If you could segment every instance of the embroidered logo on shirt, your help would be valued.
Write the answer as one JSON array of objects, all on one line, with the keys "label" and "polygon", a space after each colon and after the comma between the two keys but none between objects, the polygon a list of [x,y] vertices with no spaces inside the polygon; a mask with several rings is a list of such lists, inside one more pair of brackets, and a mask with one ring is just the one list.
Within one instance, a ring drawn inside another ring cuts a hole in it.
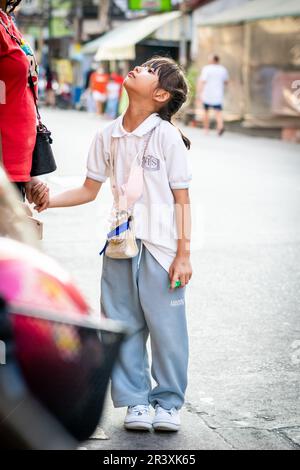
[{"label": "embroidered logo on shirt", "polygon": [[148,155],[149,156],[144,156],[142,162],[142,167],[146,170],[152,171],[156,171],[160,170],[160,160],[154,156]]},{"label": "embroidered logo on shirt", "polygon": [[175,300],[171,300],[170,305],[172,307],[177,307],[183,305],[184,305],[184,300],[183,298],[181,299]]}]

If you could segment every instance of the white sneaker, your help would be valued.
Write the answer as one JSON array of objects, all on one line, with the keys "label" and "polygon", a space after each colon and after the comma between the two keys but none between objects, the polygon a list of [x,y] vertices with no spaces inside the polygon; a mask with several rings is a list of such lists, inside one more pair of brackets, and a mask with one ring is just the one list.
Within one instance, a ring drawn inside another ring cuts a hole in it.
[{"label": "white sneaker", "polygon": [[129,406],[127,412],[124,422],[124,428],[132,430],[148,430],[152,429],[152,418],[150,414],[150,405],[137,405],[135,406]]},{"label": "white sneaker", "polygon": [[154,430],[159,431],[178,431],[180,427],[180,420],[179,411],[175,408],[167,410],[156,404],[155,411],[155,417],[153,421],[153,426]]}]

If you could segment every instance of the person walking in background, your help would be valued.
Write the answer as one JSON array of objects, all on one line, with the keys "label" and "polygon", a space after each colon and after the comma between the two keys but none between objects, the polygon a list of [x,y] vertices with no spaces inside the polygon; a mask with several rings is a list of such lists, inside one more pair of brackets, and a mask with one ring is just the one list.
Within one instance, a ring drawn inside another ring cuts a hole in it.
[{"label": "person walking in background", "polygon": [[97,65],[94,63],[92,63],[90,69],[86,72],[85,79],[84,91],[82,96],[83,102],[84,100],[86,110],[90,113],[95,113],[96,111],[95,102],[93,97],[93,93],[91,89],[91,77],[93,73],[97,70]]},{"label": "person walking in background", "polygon": [[120,94],[121,87],[120,83],[117,82],[114,77],[114,74],[111,74],[110,79],[107,85],[107,100],[105,112],[107,116],[108,117],[112,119],[116,118],[118,114],[118,110]]},{"label": "person walking in background", "polygon": [[105,108],[105,104],[107,100],[107,86],[109,79],[109,74],[105,73],[105,72],[102,66],[99,66],[97,70],[91,75],[90,80],[90,87],[92,91],[94,100],[96,104],[97,115],[102,115]]},{"label": "person walking in background", "polygon": [[123,85],[125,79],[127,74],[124,70],[120,69],[116,71],[118,72],[113,72],[112,75],[114,81],[120,85],[120,89],[118,107],[118,115],[121,115],[127,109],[128,105],[128,96],[125,88]]},{"label": "person walking in background", "polygon": [[54,75],[52,71],[50,66],[48,65],[46,68],[46,98],[45,102],[46,106],[53,107],[55,107],[56,103],[56,98],[53,84],[54,80]]},{"label": "person walking in background", "polygon": [[[120,85],[120,87],[122,87],[125,77],[123,75],[121,71],[117,71],[119,72],[113,72],[111,73],[111,77],[112,77],[114,81]],[[120,93],[121,95],[121,91],[120,89]]]},{"label": "person walking in background", "polygon": [[85,77],[84,90],[88,90],[90,86],[90,80],[92,75],[97,69],[97,68],[96,64],[92,63],[90,67],[90,69],[88,69],[85,75]]},{"label": "person walking in background", "polygon": [[229,79],[229,75],[227,70],[224,66],[220,64],[220,57],[214,54],[210,59],[210,63],[203,68],[197,85],[197,107],[203,104],[204,110],[204,118],[203,123],[205,132],[208,133],[210,124],[209,113],[210,108],[214,110],[217,124],[217,130],[220,137],[224,132],[223,106],[225,86],[228,84]]}]

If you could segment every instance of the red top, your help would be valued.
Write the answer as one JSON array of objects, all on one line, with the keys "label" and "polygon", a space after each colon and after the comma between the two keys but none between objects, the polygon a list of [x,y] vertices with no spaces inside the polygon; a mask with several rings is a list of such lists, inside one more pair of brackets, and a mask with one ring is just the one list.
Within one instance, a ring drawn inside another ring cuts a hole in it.
[{"label": "red top", "polygon": [[[12,182],[25,182],[30,181],[30,174],[32,162],[32,155],[35,144],[36,136],[36,111],[32,92],[28,84],[29,66],[35,82],[37,82],[37,69],[35,60],[32,52],[29,46],[23,41],[22,48],[18,45],[16,41],[10,37],[0,21],[0,130],[2,138],[3,162],[3,166]],[[13,35],[22,41],[22,36],[12,21],[4,12],[0,10],[0,17]]]},{"label": "red top", "polygon": [[97,91],[101,93],[106,94],[107,90],[107,86],[109,79],[109,74],[103,73],[97,71],[91,74],[90,81],[91,88],[93,91]]}]

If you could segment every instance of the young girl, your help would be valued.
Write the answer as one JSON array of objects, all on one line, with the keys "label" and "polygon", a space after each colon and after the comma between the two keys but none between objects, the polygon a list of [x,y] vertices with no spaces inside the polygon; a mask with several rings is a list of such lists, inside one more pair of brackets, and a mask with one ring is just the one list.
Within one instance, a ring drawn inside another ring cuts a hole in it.
[{"label": "young girl", "polygon": [[[171,119],[187,99],[188,88],[182,71],[174,61],[168,58],[155,57],[129,73],[124,82],[129,98],[129,106],[125,113],[96,134],[89,153],[87,177],[82,187],[68,191],[51,198],[48,207],[64,207],[84,204],[95,199],[104,181],[115,172],[114,194],[116,203],[116,190],[136,200],[133,209],[136,235],[139,252],[137,256],[127,259],[113,259],[104,254],[101,284],[101,310],[106,317],[124,322],[130,327],[131,333],[124,344],[112,378],[112,398],[115,407],[128,407],[124,425],[128,429],[177,431],[180,426],[179,410],[183,405],[187,382],[188,342],[185,307],[185,287],[193,276],[190,260],[190,205],[188,189],[191,177],[187,161],[187,151],[191,142],[171,123]],[[132,193],[128,188],[134,166],[142,167],[142,192],[134,195],[139,185],[135,179]],[[152,360],[151,373],[156,385],[152,388],[146,345],[150,333]],[[150,404],[155,408],[155,418],[150,415]],[[36,208],[40,210],[45,209],[45,204]]]}]

